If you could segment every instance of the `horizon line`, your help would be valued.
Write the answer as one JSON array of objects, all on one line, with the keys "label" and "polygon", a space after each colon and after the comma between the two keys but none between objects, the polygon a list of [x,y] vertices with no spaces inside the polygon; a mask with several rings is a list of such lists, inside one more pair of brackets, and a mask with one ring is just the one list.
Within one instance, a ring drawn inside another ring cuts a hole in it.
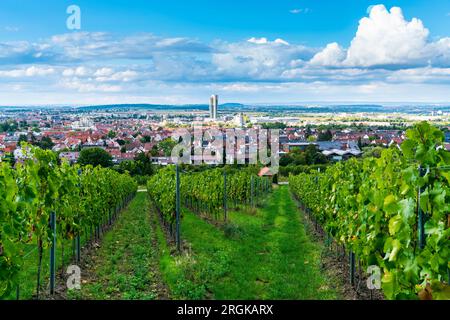
[{"label": "horizon line", "polygon": [[[409,101],[379,101],[375,102],[367,101],[302,101],[298,102],[254,102],[256,103],[248,102],[227,102],[219,104],[219,106],[223,106],[233,104],[247,106],[303,106],[307,107],[311,105],[317,106],[319,103],[325,106],[342,105],[346,106],[359,105],[357,106],[366,105],[375,105],[384,107],[396,105],[397,106],[414,105],[418,106],[425,105],[450,105],[450,101],[447,102],[443,101],[431,101],[427,102]],[[193,106],[208,106],[208,103],[201,102],[195,103],[178,104],[162,103],[150,103],[146,102],[140,103],[128,103],[125,102],[121,103],[97,104],[70,104],[66,103],[50,104],[28,104],[0,105],[0,108],[4,108],[39,107],[70,107],[74,108],[81,107],[112,106],[122,106],[126,105],[133,106],[145,105],[186,107]]]}]

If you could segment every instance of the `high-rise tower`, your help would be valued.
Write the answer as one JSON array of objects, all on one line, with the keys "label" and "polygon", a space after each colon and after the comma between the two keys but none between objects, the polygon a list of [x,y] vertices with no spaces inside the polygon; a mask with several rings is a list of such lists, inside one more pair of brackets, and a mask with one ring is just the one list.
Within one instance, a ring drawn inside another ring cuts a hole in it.
[{"label": "high-rise tower", "polygon": [[212,95],[210,98],[210,102],[209,106],[210,116],[211,119],[215,120],[217,119],[218,103],[218,95]]}]

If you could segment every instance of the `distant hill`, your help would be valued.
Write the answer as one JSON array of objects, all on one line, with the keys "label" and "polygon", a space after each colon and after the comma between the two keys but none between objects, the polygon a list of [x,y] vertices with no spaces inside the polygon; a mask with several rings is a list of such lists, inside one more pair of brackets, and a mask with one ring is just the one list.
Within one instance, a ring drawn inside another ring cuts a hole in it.
[{"label": "distant hill", "polygon": [[[151,110],[189,110],[187,111],[196,110],[200,110],[205,111],[209,110],[209,105],[203,104],[176,105],[170,105],[148,104],[120,104],[116,105],[106,105],[84,106],[75,108],[81,111],[106,110],[128,110],[133,109],[140,110],[144,109]],[[219,105],[219,110],[238,109],[243,108],[245,105],[238,103],[227,103]]]},{"label": "distant hill", "polygon": [[86,106],[78,107],[77,109],[82,111],[103,110],[128,110],[133,109],[140,110],[144,109],[153,110],[206,110],[209,108],[208,105],[169,105],[147,104],[119,104],[117,105],[104,105]]},{"label": "distant hill", "polygon": [[219,104],[219,108],[241,108],[245,106],[244,104],[238,103],[226,103],[224,104]]},{"label": "distant hill", "polygon": [[[416,104],[389,104],[385,105],[379,104],[329,104],[325,103],[293,104],[252,104],[230,103],[219,104],[219,112],[227,112],[232,113],[241,112],[260,112],[277,114],[320,113],[358,113],[362,112],[367,113],[395,113],[422,114],[440,111],[450,113],[450,105]],[[63,112],[69,112],[74,111],[85,112],[107,110],[127,111],[132,110],[175,111],[203,111],[208,112],[209,106],[205,104],[167,105],[157,104],[116,104],[112,105],[74,106],[13,106],[0,106],[0,111],[19,112],[35,110],[53,110]]]}]

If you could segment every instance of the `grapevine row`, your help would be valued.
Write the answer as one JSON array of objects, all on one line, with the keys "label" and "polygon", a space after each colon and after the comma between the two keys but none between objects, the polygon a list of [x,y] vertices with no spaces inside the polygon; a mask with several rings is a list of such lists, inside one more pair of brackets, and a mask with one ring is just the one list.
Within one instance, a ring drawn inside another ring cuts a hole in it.
[{"label": "grapevine row", "polygon": [[19,274],[23,263],[24,245],[37,244],[39,255],[39,269],[41,263],[43,250],[50,247],[52,243],[53,233],[49,224],[51,214],[56,213],[57,239],[72,239],[91,230],[98,232],[99,226],[111,221],[115,209],[125,203],[137,191],[137,185],[131,177],[112,170],[89,166],[84,167],[72,166],[66,162],[58,163],[58,157],[52,152],[24,145],[24,155],[13,167],[8,163],[0,162],[0,298],[8,296],[16,287],[19,283]]},{"label": "grapevine row", "polygon": [[[198,213],[204,213],[209,214],[217,219],[224,210],[224,206],[228,205],[224,199],[228,199],[233,205],[242,204],[250,204],[253,198],[270,190],[271,184],[268,178],[264,177],[259,177],[248,170],[241,170],[224,174],[224,169],[218,168],[198,172],[181,174],[180,183],[181,202],[191,209]],[[148,181],[148,191],[152,199],[158,208],[165,222],[171,225],[175,222],[176,216],[176,174],[175,167],[171,166],[161,170]],[[223,193],[226,189],[226,195]]]},{"label": "grapevine row", "polygon": [[424,122],[407,131],[407,137],[400,150],[394,147],[384,150],[379,158],[354,159],[331,166],[324,173],[304,174],[290,177],[289,183],[292,192],[312,213],[328,234],[355,254],[366,267],[373,265],[381,268],[381,284],[383,292],[388,299],[415,299],[424,295],[426,290],[432,294],[433,299],[450,299],[448,283],[450,261],[450,171],[450,153],[443,148],[444,137],[441,131]]}]

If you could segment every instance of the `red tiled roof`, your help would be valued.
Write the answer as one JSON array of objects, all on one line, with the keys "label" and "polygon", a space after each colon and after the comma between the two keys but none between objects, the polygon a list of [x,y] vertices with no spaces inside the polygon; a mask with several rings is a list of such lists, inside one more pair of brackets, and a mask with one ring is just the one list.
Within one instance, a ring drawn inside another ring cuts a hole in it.
[{"label": "red tiled roof", "polygon": [[134,159],[135,155],[132,153],[121,153],[121,154],[119,158],[124,159]]}]

